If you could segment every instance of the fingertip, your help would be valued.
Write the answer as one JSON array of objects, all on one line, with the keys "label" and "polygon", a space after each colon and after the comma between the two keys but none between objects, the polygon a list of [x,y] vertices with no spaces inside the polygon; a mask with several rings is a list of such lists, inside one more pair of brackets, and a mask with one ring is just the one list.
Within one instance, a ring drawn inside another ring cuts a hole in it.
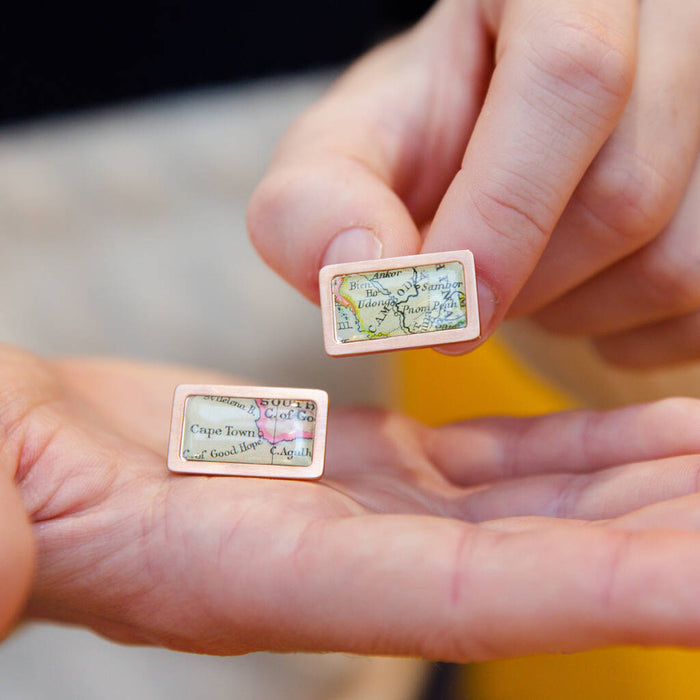
[{"label": "fingertip", "polygon": [[322,266],[366,260],[378,259],[382,256],[383,246],[382,242],[373,230],[363,227],[354,227],[344,230],[334,236],[328,244],[322,258]]},{"label": "fingertip", "polygon": [[405,205],[394,191],[375,174],[353,161],[343,157],[325,157],[302,165],[280,166],[273,169],[259,185],[250,202],[247,215],[248,230],[253,245],[269,266],[297,288],[309,299],[318,303],[318,272],[323,265],[413,254],[417,252],[420,244],[420,234]]}]

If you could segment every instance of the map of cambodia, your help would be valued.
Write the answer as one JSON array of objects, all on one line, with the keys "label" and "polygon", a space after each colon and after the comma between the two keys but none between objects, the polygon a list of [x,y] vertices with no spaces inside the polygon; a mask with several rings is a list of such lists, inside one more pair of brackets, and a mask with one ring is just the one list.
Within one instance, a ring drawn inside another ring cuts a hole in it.
[{"label": "map of cambodia", "polygon": [[222,396],[190,396],[186,403],[181,455],[184,460],[291,466],[309,466],[312,461],[316,422],[316,403],[308,400],[226,397]]},{"label": "map of cambodia", "polygon": [[333,278],[332,284],[336,341],[344,343],[461,328],[467,325],[465,298],[464,270],[461,263],[455,261],[444,263],[342,275]]}]

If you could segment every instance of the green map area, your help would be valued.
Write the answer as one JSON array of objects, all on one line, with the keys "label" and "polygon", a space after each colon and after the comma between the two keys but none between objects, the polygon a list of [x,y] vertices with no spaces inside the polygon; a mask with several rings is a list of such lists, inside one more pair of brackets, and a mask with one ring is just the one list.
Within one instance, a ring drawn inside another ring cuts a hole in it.
[{"label": "green map area", "polygon": [[333,278],[332,285],[336,338],[338,342],[345,343],[431,332],[465,327],[467,323],[464,274],[463,265],[457,261],[437,264],[342,275]]}]

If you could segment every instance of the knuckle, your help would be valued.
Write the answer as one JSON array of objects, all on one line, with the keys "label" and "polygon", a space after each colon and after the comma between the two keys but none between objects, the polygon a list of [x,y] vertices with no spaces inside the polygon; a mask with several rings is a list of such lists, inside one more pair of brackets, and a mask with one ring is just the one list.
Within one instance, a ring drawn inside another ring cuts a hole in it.
[{"label": "knuckle", "polygon": [[455,620],[464,619],[465,610],[473,593],[471,586],[472,577],[471,572],[483,554],[483,550],[495,551],[501,548],[504,538],[499,534],[491,532],[489,538],[477,536],[475,531],[465,529],[455,538],[454,551],[447,573],[449,585],[444,588],[446,598],[443,608],[445,612],[443,617],[445,624],[439,624],[437,619],[433,631],[438,634],[422,637],[427,643],[422,646],[421,651],[423,656],[447,655],[463,661],[480,661],[502,657],[504,651],[490,633],[488,627],[474,626],[467,635],[463,624],[454,624]]},{"label": "knuckle", "polygon": [[692,311],[700,302],[700,259],[699,255],[672,253],[669,246],[651,246],[639,255],[639,276],[652,299],[652,303],[662,308],[672,307],[675,312]]},{"label": "knuckle", "polygon": [[619,154],[610,152],[598,167],[594,167],[587,190],[589,203],[586,205],[601,222],[626,244],[638,244],[649,239],[659,232],[670,216],[674,192],[670,179],[638,154]]},{"label": "knuckle", "polygon": [[547,207],[539,203],[540,198],[533,191],[532,183],[523,183],[523,188],[516,183],[508,183],[512,178],[504,177],[499,182],[493,181],[485,182],[469,191],[474,206],[484,223],[502,239],[508,242],[521,253],[539,256],[550,235],[549,225],[547,219],[550,212]]},{"label": "knuckle", "polygon": [[598,601],[600,609],[605,613],[616,608],[619,601],[632,593],[627,584],[627,578],[624,574],[628,569],[628,561],[633,545],[633,537],[632,533],[620,530],[608,533],[608,545],[600,551],[602,556],[600,567],[600,574],[597,578],[598,584]]},{"label": "knuckle", "polygon": [[621,102],[625,103],[631,92],[635,77],[636,61],[634,46],[623,36],[603,21],[584,13],[580,13],[563,19],[542,22],[532,44],[535,65],[542,71],[556,79],[576,88],[594,99],[613,104],[617,110]]},{"label": "knuckle", "polygon": [[572,475],[563,479],[558,491],[553,500],[553,507],[552,505],[553,516],[559,518],[572,518],[577,517],[580,502],[586,487],[590,481],[589,475]]}]

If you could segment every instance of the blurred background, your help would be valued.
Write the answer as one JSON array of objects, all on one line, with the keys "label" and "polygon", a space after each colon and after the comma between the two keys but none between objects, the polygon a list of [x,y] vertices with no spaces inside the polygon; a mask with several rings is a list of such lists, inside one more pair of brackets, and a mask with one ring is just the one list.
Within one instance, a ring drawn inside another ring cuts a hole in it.
[{"label": "blurred background", "polygon": [[350,2],[329,2],[310,0],[301,3],[204,0],[126,0],[93,4],[84,0],[69,0],[63,3],[18,2],[4,8],[0,28],[0,80],[3,87],[0,105],[0,120],[8,122],[189,89],[217,85],[344,64],[384,38],[415,22],[432,3],[428,0],[354,0]]},{"label": "blurred background", "polygon": [[[341,68],[364,50],[415,21],[431,3],[418,0],[355,0],[345,3],[271,3],[156,1],[91,4],[67,1],[60,4],[26,3],[4,8],[0,31],[0,294],[0,339],[46,354],[100,354],[196,364],[224,370],[260,383],[326,388],[334,405],[361,402],[396,406],[431,424],[488,413],[532,414],[582,404],[603,407],[674,393],[697,394],[700,381],[697,368],[634,376],[603,367],[583,342],[550,338],[525,323],[513,324],[473,355],[451,359],[426,350],[375,357],[328,359],[323,352],[319,312],[266,268],[248,244],[244,220],[246,201],[265,169],[273,147],[292,119],[321,95]],[[696,698],[700,669],[695,653],[620,649],[562,657],[542,657],[462,667],[409,660],[356,658],[345,655],[254,655],[226,660],[113,645],[85,631],[34,623],[21,626],[0,648],[0,699],[233,698],[302,700],[555,699]],[[252,283],[260,292],[255,309],[240,300]],[[426,405],[440,405],[442,413],[425,414]]]}]

